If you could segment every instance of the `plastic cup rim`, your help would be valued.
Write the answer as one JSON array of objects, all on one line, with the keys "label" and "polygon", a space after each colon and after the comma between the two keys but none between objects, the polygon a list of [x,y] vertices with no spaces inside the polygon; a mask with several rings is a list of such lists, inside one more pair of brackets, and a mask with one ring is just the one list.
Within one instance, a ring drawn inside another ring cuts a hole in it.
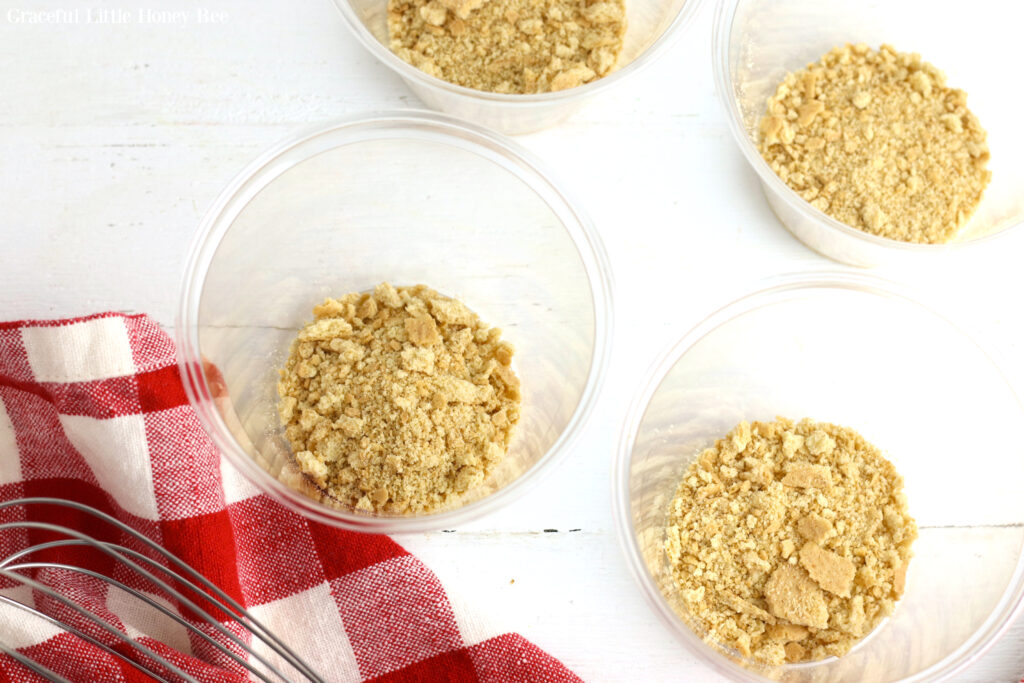
[{"label": "plastic cup rim", "polygon": [[976,238],[942,244],[911,243],[867,233],[835,219],[816,208],[778,177],[760,154],[747,132],[733,92],[729,53],[732,26],[740,0],[717,0],[714,12],[712,35],[712,60],[715,88],[720,102],[726,113],[727,126],[748,164],[753,168],[765,190],[783,199],[788,207],[798,212],[802,218],[833,232],[889,252],[910,255],[947,254],[978,246],[1007,236],[1024,224],[1024,220],[1007,224],[998,230]]},{"label": "plastic cup rim", "polygon": [[[448,528],[478,518],[517,499],[549,475],[564,460],[591,417],[607,373],[613,324],[613,277],[605,247],[589,216],[547,169],[530,152],[497,133],[434,111],[402,110],[347,117],[304,128],[270,147],[244,168],[224,188],[207,211],[193,239],[184,269],[175,330],[178,363],[188,400],[219,451],[260,490],[291,509],[322,523],[354,531],[373,533],[419,532]],[[525,184],[551,208],[578,251],[591,289],[594,312],[594,344],[586,383],[567,426],[545,454],[515,480],[490,495],[457,508],[423,516],[379,517],[351,513],[322,505],[283,484],[257,465],[236,441],[213,402],[208,382],[202,370],[198,315],[199,301],[214,251],[239,212],[260,191],[289,168],[310,158],[315,154],[296,152],[324,136],[344,135],[327,149],[372,139],[415,135],[426,130],[425,139],[441,141],[491,160]]]},{"label": "plastic cup rim", "polygon": [[604,77],[576,87],[560,91],[532,94],[505,94],[478,90],[454,84],[426,73],[402,60],[372,35],[356,14],[349,0],[333,0],[349,29],[361,44],[382,63],[405,80],[431,89],[440,90],[452,95],[514,108],[542,105],[582,99],[602,91],[651,64],[679,39],[703,4],[705,0],[686,0],[670,24],[658,39],[627,65]]},{"label": "plastic cup rim", "polygon": [[[896,299],[919,308],[941,320],[972,342],[979,352],[985,356],[1008,387],[1023,417],[1024,409],[1020,396],[991,352],[978,342],[977,337],[921,300],[913,290],[880,277],[854,271],[812,270],[777,275],[758,281],[752,290],[716,309],[663,351],[651,365],[627,410],[614,456],[611,475],[613,512],[618,543],[633,579],[648,605],[679,643],[712,669],[737,681],[763,683],[771,680],[733,662],[706,643],[676,615],[651,577],[634,533],[630,509],[629,478],[630,457],[646,410],[668,372],[704,337],[733,320],[761,307],[764,300],[782,292],[824,288],[852,290],[876,296]],[[993,611],[962,645],[926,669],[900,681],[906,683],[947,680],[976,661],[992,647],[1024,609],[1024,549],[1022,549],[1007,588]]]}]

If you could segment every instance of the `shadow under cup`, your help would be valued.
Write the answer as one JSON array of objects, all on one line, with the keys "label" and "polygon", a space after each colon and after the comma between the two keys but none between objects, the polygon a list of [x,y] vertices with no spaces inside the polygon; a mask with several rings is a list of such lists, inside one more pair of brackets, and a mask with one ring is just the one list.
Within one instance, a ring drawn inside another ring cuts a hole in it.
[{"label": "shadow under cup", "polygon": [[[879,281],[857,275],[792,280],[744,298],[716,314],[680,342],[662,362],[636,406],[624,434],[617,473],[621,534],[634,571],[648,600],[679,639],[712,666],[738,680],[831,681],[922,680],[949,673],[978,656],[1007,625],[1024,592],[1024,495],[1024,441],[1019,436],[1024,417],[1016,396],[996,366],[963,332],[927,308],[891,292]],[[663,545],[668,508],[684,471],[700,452],[743,420],[769,421],[778,416],[815,419],[852,427],[882,451],[904,478],[910,511],[920,528],[903,595],[893,615],[843,658],[766,669],[729,651],[708,646],[696,635],[674,585]]]},{"label": "shadow under cup", "polygon": [[[192,377],[198,411],[219,445],[254,481],[303,512],[340,526],[389,532],[441,526],[479,514],[515,483],[535,476],[576,435],[593,401],[606,350],[609,298],[603,253],[586,223],[540,172],[498,140],[435,115],[404,114],[339,125],[277,149],[243,176],[214,210],[187,277],[181,328],[186,363],[206,359],[221,371],[236,419],[212,408],[204,376]],[[291,457],[277,413],[276,380],[297,330],[312,318],[312,307],[327,298],[370,289],[384,280],[400,287],[421,283],[464,302],[517,348],[512,365],[522,383],[522,414],[507,457],[483,484],[469,493],[457,511],[417,517],[370,517],[317,505],[277,482]]]}]

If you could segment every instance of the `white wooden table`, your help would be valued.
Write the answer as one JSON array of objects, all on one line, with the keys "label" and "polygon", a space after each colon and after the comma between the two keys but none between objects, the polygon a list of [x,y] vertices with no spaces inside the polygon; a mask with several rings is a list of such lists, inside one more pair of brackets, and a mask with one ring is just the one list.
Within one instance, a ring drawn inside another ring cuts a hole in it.
[{"label": "white wooden table", "polygon": [[[24,24],[22,10],[70,8],[77,4],[1,1],[0,8],[0,185],[3,189],[0,319],[67,316],[108,309],[148,313],[171,329],[185,250],[201,216],[220,188],[259,151],[300,125],[369,110],[418,106],[400,80],[354,44],[329,0],[131,0],[95,4],[107,14],[55,17],[56,23]],[[561,127],[518,139],[547,162],[590,210],[612,256],[619,303],[643,301],[645,292],[664,287],[681,294],[678,314],[653,325],[643,307],[618,306],[613,368],[590,428],[567,462],[543,485],[498,514],[456,532],[404,536],[398,539],[436,571],[460,599],[479,606],[498,628],[521,631],[589,680],[685,680],[719,680],[676,644],[641,600],[616,546],[610,506],[609,464],[625,405],[656,353],[732,294],[760,277],[785,271],[839,267],[801,246],[779,225],[764,202],[755,179],[729,137],[713,91],[709,58],[710,13],[706,7],[685,36],[659,63],[598,100]],[[1024,292],[1024,273],[1014,255],[1024,253],[1024,234],[1016,234],[986,252],[957,261],[956,268],[878,274],[915,283],[955,308],[1011,360],[1024,349],[1024,310],[1008,292]],[[962,677],[963,681],[1012,681],[1024,674],[1024,623],[1019,623]],[[184,11],[186,23],[147,23],[147,8]],[[196,19],[204,11],[221,21],[201,24]],[[1024,378],[1024,362],[1010,368],[1017,378]]]}]

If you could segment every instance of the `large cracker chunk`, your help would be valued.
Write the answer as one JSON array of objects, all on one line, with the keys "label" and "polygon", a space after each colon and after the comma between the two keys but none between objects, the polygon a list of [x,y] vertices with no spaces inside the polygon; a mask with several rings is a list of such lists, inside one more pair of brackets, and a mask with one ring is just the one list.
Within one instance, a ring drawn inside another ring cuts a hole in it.
[{"label": "large cracker chunk", "polygon": [[800,564],[806,569],[812,579],[825,590],[842,597],[850,597],[850,592],[856,572],[856,568],[852,562],[830,551],[823,549],[815,543],[806,543],[801,549],[799,555]]},{"label": "large cracker chunk", "polygon": [[769,624],[766,630],[766,634],[770,639],[782,642],[792,642],[804,640],[809,634],[807,628],[802,626],[786,623]]},{"label": "large cracker chunk", "polygon": [[444,324],[454,325],[469,326],[473,324],[474,320],[474,315],[467,307],[460,302],[453,300],[435,299],[430,301],[431,312],[437,321]]},{"label": "large cracker chunk", "polygon": [[437,343],[441,341],[434,319],[426,315],[418,316],[407,318],[404,323],[405,329],[410,341],[417,346],[429,346]]},{"label": "large cracker chunk", "polygon": [[832,487],[832,478],[830,469],[825,466],[800,462],[793,464],[781,481],[783,485],[799,488],[814,488],[824,491],[829,491]]},{"label": "large cracker chunk", "polygon": [[831,534],[834,528],[831,522],[818,514],[811,513],[798,521],[796,525],[797,532],[807,540],[813,542],[817,543],[823,540]]},{"label": "large cracker chunk", "polygon": [[719,599],[722,604],[739,613],[751,616],[768,623],[774,623],[775,619],[772,615],[750,602],[741,598],[730,591],[723,591]]},{"label": "large cracker chunk", "polygon": [[804,570],[788,564],[784,564],[774,571],[765,584],[765,595],[770,613],[793,624],[823,629],[828,626],[829,615],[824,596],[821,590],[808,576]]}]

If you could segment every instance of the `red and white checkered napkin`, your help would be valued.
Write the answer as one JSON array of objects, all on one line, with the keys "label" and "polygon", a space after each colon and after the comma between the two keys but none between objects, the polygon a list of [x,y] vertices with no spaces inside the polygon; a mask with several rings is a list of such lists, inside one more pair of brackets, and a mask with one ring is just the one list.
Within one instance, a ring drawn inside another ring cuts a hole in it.
[{"label": "red and white checkered napkin", "polygon": [[[515,633],[470,639],[475,621],[452,606],[435,574],[389,538],[343,531],[311,522],[262,495],[221,459],[188,404],[179,377],[172,342],[149,317],[106,314],[68,321],[0,323],[0,500],[34,496],[60,497],[88,504],[113,515],[160,544],[207,576],[281,637],[329,681],[579,681],[561,663]],[[246,680],[239,667],[186,629],[97,580],[69,572],[54,584],[202,681]],[[74,681],[149,681],[128,665],[81,640],[17,609],[0,603],[0,641]],[[104,524],[64,508],[35,506],[3,510],[0,522],[29,519],[70,526],[114,542],[127,542]],[[141,579],[92,550],[62,547],[34,556],[107,572],[134,587],[147,590]],[[1,556],[52,537],[38,530],[0,531]],[[3,593],[39,607],[61,609],[25,587],[0,582]],[[39,680],[6,656],[0,656],[0,680]]]}]

